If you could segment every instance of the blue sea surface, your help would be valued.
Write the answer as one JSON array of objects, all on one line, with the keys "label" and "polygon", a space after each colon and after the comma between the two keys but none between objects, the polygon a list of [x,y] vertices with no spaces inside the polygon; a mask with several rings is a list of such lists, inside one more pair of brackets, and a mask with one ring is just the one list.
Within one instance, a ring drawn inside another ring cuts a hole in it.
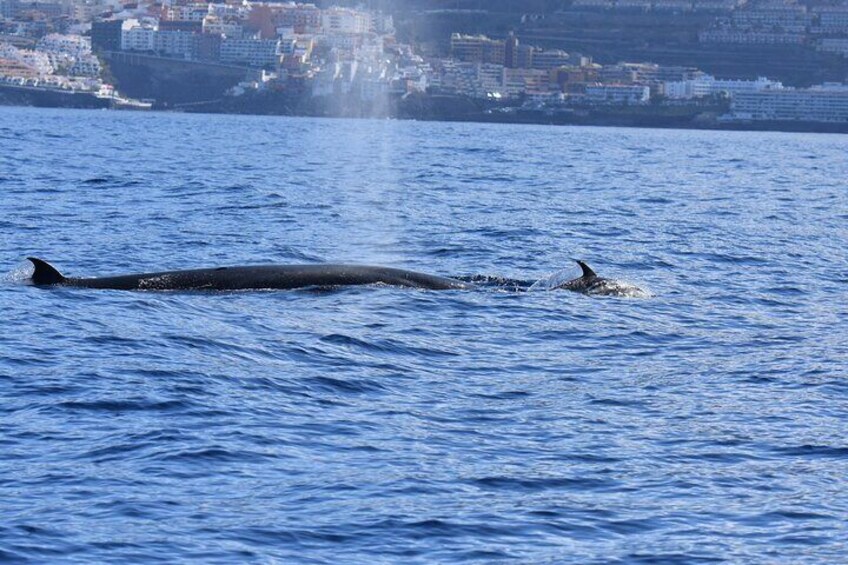
[{"label": "blue sea surface", "polygon": [[[838,563],[848,554],[848,137],[830,135],[367,121],[0,108],[0,562],[397,563]],[[69,276],[92,276],[240,264],[342,262],[387,265],[449,276],[487,275],[533,281],[585,259],[598,273],[647,288],[652,298],[589,297],[569,292],[517,292],[498,288],[443,292],[384,287],[258,292],[136,292],[28,286],[28,256],[43,257]]]}]

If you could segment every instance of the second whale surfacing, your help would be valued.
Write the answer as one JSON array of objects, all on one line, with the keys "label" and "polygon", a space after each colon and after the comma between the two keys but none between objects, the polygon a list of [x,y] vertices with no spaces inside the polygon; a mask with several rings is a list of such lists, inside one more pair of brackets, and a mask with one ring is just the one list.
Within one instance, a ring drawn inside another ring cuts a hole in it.
[{"label": "second whale surfacing", "polygon": [[566,278],[565,271],[558,272],[545,279],[538,281],[531,286],[529,290],[567,290],[592,296],[612,296],[634,298],[650,298],[650,293],[632,284],[614,279],[600,277],[584,262],[580,260],[575,260],[582,270],[581,276],[570,279]]},{"label": "second whale surfacing", "polygon": [[[172,291],[177,290],[200,291],[285,290],[315,287],[333,287],[367,285],[383,285],[433,290],[463,290],[479,288],[477,277],[465,280],[388,267],[335,264],[279,265],[239,266],[170,271],[87,278],[66,277],[46,261],[30,256],[29,260],[35,267],[30,279],[31,284],[38,286],[58,286],[100,289],[154,291]],[[494,286],[516,290],[566,290],[591,295],[646,297],[651,296],[637,287],[619,281],[599,277],[583,261],[577,261],[583,272],[582,276],[568,280],[559,272],[534,284],[502,279]]]}]

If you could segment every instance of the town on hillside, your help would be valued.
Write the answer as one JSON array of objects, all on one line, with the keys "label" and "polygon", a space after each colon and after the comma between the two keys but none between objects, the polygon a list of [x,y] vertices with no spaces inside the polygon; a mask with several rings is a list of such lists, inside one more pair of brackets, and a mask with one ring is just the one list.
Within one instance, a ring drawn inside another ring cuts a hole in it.
[{"label": "town on hillside", "polygon": [[[762,123],[848,125],[848,0],[574,0],[556,3],[558,9],[518,13],[497,9],[500,3],[420,2],[398,13],[385,1],[353,6],[287,2],[213,2],[102,0],[0,0],[0,102],[45,105],[80,105],[234,112],[561,123],[733,127]],[[630,29],[617,44],[604,34],[617,28]],[[784,54],[786,68],[777,66],[770,53]],[[828,80],[805,84],[809,76]],[[658,29],[667,35],[655,40]]]}]

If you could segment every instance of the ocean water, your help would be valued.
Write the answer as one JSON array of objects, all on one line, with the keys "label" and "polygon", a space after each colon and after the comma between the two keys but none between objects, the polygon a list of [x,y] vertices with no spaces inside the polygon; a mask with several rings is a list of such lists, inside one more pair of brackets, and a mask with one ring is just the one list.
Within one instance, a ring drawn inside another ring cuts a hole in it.
[{"label": "ocean water", "polygon": [[[848,136],[332,120],[0,108],[0,562],[391,563],[836,563],[848,556]],[[444,275],[542,279],[582,258],[598,272],[648,289],[651,298],[631,299],[495,289],[438,292],[384,287],[239,293],[105,291],[27,286],[27,255],[48,259],[67,275],[88,276],[225,265],[332,261],[391,265]]]}]

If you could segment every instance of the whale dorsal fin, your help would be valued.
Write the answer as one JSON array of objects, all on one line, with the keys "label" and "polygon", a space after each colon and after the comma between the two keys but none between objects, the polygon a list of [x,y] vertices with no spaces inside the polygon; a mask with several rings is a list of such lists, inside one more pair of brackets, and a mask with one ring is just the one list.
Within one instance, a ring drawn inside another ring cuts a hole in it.
[{"label": "whale dorsal fin", "polygon": [[582,278],[597,277],[596,273],[584,262],[580,260],[575,260],[582,269]]},{"label": "whale dorsal fin", "polygon": [[33,263],[35,269],[31,278],[33,284],[38,285],[55,285],[64,282],[66,279],[59,271],[47,262],[37,258],[29,257],[28,260]]}]

